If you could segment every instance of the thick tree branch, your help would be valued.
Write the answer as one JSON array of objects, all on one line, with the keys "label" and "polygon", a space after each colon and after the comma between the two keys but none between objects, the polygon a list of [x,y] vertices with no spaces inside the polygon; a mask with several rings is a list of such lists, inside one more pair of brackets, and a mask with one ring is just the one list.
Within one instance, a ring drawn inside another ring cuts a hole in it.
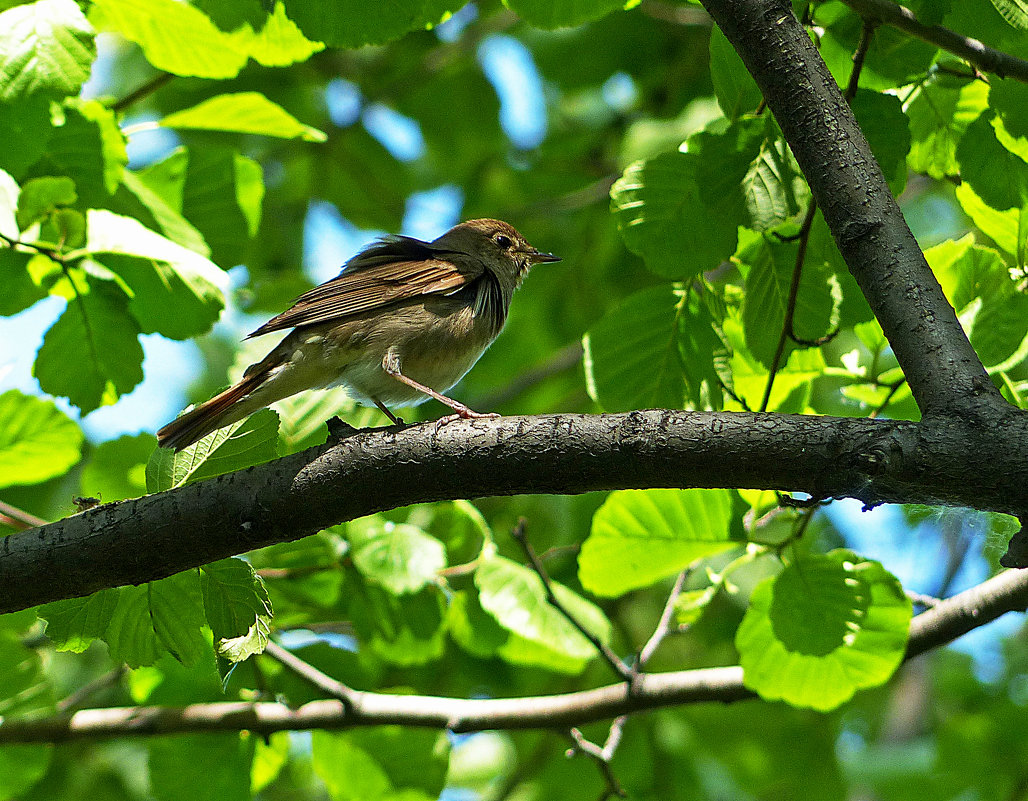
[{"label": "thick tree branch", "polygon": [[[184,707],[132,707],[82,710],[73,714],[41,719],[0,719],[0,743],[55,742],[86,738],[248,730],[265,736],[280,730],[335,729],[390,724],[444,729],[460,732],[500,729],[566,728],[656,708],[701,702],[730,702],[756,697],[742,683],[742,669],[737,666],[640,675],[630,689],[627,682],[556,696],[502,699],[468,699],[371,693],[346,689],[347,700],[318,700],[294,709],[284,704],[235,702],[197,704]],[[1028,605],[1028,571],[1010,570],[919,614],[912,622],[906,656],[907,660],[948,642],[1011,611],[1023,611]]]},{"label": "thick tree branch", "polygon": [[779,123],[846,262],[875,313],[910,384],[923,416],[958,414],[971,419],[1007,403],[992,384],[922,254],[849,107],[813,43],[785,0],[703,0],[704,5],[739,53]]},{"label": "thick tree branch", "polygon": [[983,71],[991,72],[1002,77],[1010,77],[1028,83],[1028,62],[1006,53],[988,47],[978,40],[964,36],[944,27],[921,23],[910,9],[887,0],[842,0],[865,18],[876,20],[900,30],[962,58]]},{"label": "thick tree branch", "polygon": [[1028,508],[1028,467],[1020,444],[1028,440],[1028,419],[1011,408],[1008,414],[972,426],[953,418],[911,422],[771,414],[690,412],[659,410],[607,415],[550,415],[425,424],[360,432],[312,449],[245,470],[138,499],[104,505],[42,527],[12,534],[0,541],[0,612],[14,611],[50,601],[86,595],[103,588],[141,583],[273,543],[298,539],[342,521],[419,502],[532,493],[574,494],[620,488],[675,487],[724,487],[803,491],[817,498],[854,497],[869,505],[897,502],[963,506],[1014,513]]}]

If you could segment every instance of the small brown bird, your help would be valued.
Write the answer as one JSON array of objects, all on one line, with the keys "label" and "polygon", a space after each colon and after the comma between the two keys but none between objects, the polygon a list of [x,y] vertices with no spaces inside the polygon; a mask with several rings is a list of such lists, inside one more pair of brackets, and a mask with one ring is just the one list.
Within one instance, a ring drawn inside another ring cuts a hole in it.
[{"label": "small brown bird", "polygon": [[395,423],[402,423],[387,407],[417,405],[432,396],[456,412],[448,419],[485,417],[443,394],[466,374],[502,330],[513,295],[534,263],[559,261],[558,257],[534,249],[510,224],[489,218],[462,222],[431,242],[400,236],[389,236],[350,259],[338,276],[300,296],[292,307],[255,330],[248,338],[282,330],[293,329],[264,359],[248,368],[239,382],[163,427],[157,434],[160,446],[181,450],[217,429],[237,421],[274,402],[304,390],[344,385],[357,402],[376,405]]}]

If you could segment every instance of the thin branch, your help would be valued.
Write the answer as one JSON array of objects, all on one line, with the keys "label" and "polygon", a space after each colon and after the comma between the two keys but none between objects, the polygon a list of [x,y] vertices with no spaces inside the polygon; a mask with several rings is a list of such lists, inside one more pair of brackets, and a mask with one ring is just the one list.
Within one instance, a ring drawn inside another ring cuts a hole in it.
[{"label": "thin branch", "polygon": [[866,18],[871,18],[898,29],[949,52],[969,62],[979,69],[1005,77],[1010,77],[1023,82],[1028,82],[1028,62],[1004,52],[988,47],[981,42],[943,27],[926,25],[917,20],[916,15],[906,7],[884,0],[842,0],[849,6]]},{"label": "thin branch", "polygon": [[644,647],[640,650],[636,664],[639,670],[645,666],[658,648],[671,629],[671,625],[674,615],[676,600],[681,593],[690,570],[686,569],[680,572],[669,595],[656,628]]},{"label": "thin branch", "polygon": [[810,233],[817,209],[817,204],[811,199],[798,236],[799,241],[782,328],[769,371],[761,404],[760,411],[764,413],[767,409],[776,375],[780,367],[789,333],[793,328],[793,324],[802,274]]},{"label": "thin branch", "polygon": [[886,396],[880,404],[868,415],[869,419],[874,419],[884,412],[897,392],[906,382],[905,377],[892,383]]},{"label": "thin branch", "polygon": [[117,685],[127,672],[127,668],[124,664],[118,666],[84,685],[58,702],[56,708],[58,713],[66,713],[80,706],[94,694]]},{"label": "thin branch", "polygon": [[[760,409],[762,412],[767,410],[775,378],[780,367],[787,341],[791,339],[801,345],[808,347],[818,346],[825,343],[834,337],[837,331],[816,341],[804,341],[795,334],[795,315],[804,264],[813,223],[817,212],[817,204],[812,198],[798,234],[799,244],[795,260],[782,328],[770,368]],[[859,41],[852,57],[853,66],[844,96],[847,101],[852,103],[857,91],[864,62],[872,40],[875,24],[866,20],[862,27]]]},{"label": "thin branch", "polygon": [[616,674],[630,682],[636,678],[636,673],[624,663],[612,649],[578,620],[576,616],[564,605],[556,595],[551,581],[546,570],[527,537],[525,530],[526,520],[523,518],[518,521],[511,534],[512,538],[520,545],[534,571],[540,579],[544,588],[548,603],[560,612],[596,649],[604,658]]},{"label": "thin branch", "polygon": [[[576,728],[571,728],[568,733],[574,744],[573,748],[569,749],[568,756],[572,756],[576,753],[580,753],[592,759],[597,765],[606,783],[606,788],[599,801],[606,801],[609,797],[626,798],[627,794],[614,774],[610,763],[613,751],[608,752],[606,748],[601,748],[584,737],[580,730]],[[613,725],[611,731],[612,735],[614,731]]]},{"label": "thin branch", "polygon": [[329,676],[276,643],[269,640],[263,653],[277,661],[285,667],[314,686],[329,697],[339,700],[348,708],[352,705],[355,691],[344,684]]},{"label": "thin branch", "polygon": [[0,500],[0,516],[6,519],[3,522],[13,528],[25,529],[34,527],[45,526],[50,522]]},{"label": "thin branch", "polygon": [[[471,699],[383,694],[350,690],[351,707],[336,699],[314,701],[294,709],[283,703],[261,702],[200,703],[184,707],[131,707],[83,710],[70,715],[27,719],[5,718],[0,721],[0,743],[61,742],[77,739],[181,733],[250,730],[262,736],[285,730],[333,729],[392,724],[450,730],[456,732],[568,728],[645,710],[696,703],[732,702],[756,697],[743,686],[741,668],[735,666],[641,675],[631,693],[624,682],[594,689],[552,696],[499,699]],[[1028,605],[1028,570],[1007,570],[971,589],[943,601],[913,618],[905,659],[910,659],[943,645],[1011,611],[1023,611]]]},{"label": "thin branch", "polygon": [[167,72],[161,72],[137,88],[124,97],[111,103],[109,107],[111,111],[117,113],[123,111],[131,105],[155,92],[176,77],[174,74]]}]

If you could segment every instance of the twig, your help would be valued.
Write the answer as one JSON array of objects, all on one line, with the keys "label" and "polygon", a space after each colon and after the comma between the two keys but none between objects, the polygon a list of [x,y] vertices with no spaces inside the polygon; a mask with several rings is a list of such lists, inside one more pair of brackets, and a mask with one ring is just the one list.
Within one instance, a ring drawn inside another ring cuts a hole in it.
[{"label": "twig", "polygon": [[635,672],[624,663],[613,650],[590,631],[567,609],[555,595],[552,583],[545,568],[525,534],[526,521],[522,517],[513,529],[511,536],[521,547],[531,566],[542,582],[548,602],[556,609],[592,644],[619,676],[630,683],[636,676]]},{"label": "twig", "polygon": [[943,600],[934,596],[915,592],[910,590],[905,590],[905,594],[912,603],[920,605],[928,609],[938,606]]},{"label": "twig", "polygon": [[263,579],[294,579],[301,578],[318,573],[337,570],[339,569],[339,565],[307,565],[305,566],[275,568],[272,567],[256,569],[256,574]]},{"label": "twig", "polygon": [[124,110],[131,105],[156,91],[172,80],[176,76],[168,72],[160,72],[154,77],[137,88],[124,97],[111,103],[109,107],[111,111],[116,113]]},{"label": "twig", "polygon": [[[833,339],[838,330],[816,340],[806,341],[796,336],[794,322],[799,289],[810,235],[817,210],[817,203],[811,199],[798,236],[799,243],[781,332],[771,364],[760,411],[765,412],[769,403],[774,381],[781,364],[787,339],[791,339],[801,345],[808,347],[817,347]],[[848,102],[852,103],[858,88],[859,78],[873,37],[875,22],[865,20],[861,30],[861,35],[852,58],[853,66],[844,96]]]},{"label": "twig", "polygon": [[0,501],[0,518],[4,519],[1,521],[13,528],[26,529],[47,525],[50,522],[22,510],[5,502]]},{"label": "twig", "polygon": [[74,692],[57,702],[56,709],[58,713],[67,713],[80,705],[93,694],[117,685],[128,670],[124,664],[118,666],[81,687]]},{"label": "twig", "polygon": [[676,601],[691,570],[687,569],[680,572],[669,595],[659,621],[652,635],[640,651],[636,662],[637,668],[641,670],[656,651],[671,629],[671,624],[674,614]]},{"label": "twig", "polygon": [[263,653],[274,659],[293,672],[316,687],[327,695],[342,702],[347,709],[352,709],[354,696],[354,691],[346,685],[329,676],[276,643],[269,640]]},{"label": "twig", "polygon": [[877,418],[887,407],[896,393],[906,382],[906,378],[901,378],[890,385],[890,388],[884,400],[868,415],[869,419]]},{"label": "twig", "polygon": [[[604,801],[611,797],[626,798],[627,794],[614,774],[610,763],[614,753],[620,741],[625,716],[620,716],[611,727],[606,746],[602,748],[585,738],[579,729],[573,727],[569,731],[569,735],[574,743],[574,747],[568,750],[567,756],[572,757],[577,753],[581,753],[591,758],[598,766],[605,780],[607,787],[600,797],[600,801]],[[617,725],[618,721],[622,721],[621,725]]]},{"label": "twig", "polygon": [[978,40],[964,36],[941,26],[929,26],[918,21],[915,14],[906,7],[884,0],[842,0],[846,4],[866,18],[874,19],[936,46],[966,60],[976,67],[1003,77],[1010,77],[1023,82],[1028,82],[1028,62],[1004,52],[988,47]]}]

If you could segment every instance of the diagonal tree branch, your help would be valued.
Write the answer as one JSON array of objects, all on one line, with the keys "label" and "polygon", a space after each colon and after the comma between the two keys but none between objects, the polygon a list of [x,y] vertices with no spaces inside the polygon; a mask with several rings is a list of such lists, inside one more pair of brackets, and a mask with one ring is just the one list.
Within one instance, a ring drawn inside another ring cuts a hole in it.
[{"label": "diagonal tree branch", "polygon": [[843,0],[844,3],[866,18],[879,21],[947,51],[967,61],[979,69],[1005,77],[1010,77],[1028,83],[1028,61],[989,47],[977,40],[960,34],[942,26],[922,24],[910,9],[887,0]]},{"label": "diagonal tree branch", "polygon": [[[695,703],[716,702],[727,703],[756,697],[743,683],[742,668],[735,666],[641,675],[632,689],[624,682],[589,690],[553,696],[501,699],[468,699],[371,693],[346,689],[347,703],[337,699],[312,701],[298,708],[271,702],[202,703],[184,707],[131,707],[81,710],[73,714],[41,719],[0,719],[0,744],[36,742],[62,742],[75,739],[204,732],[248,730],[264,736],[282,730],[333,729],[390,724],[423,727],[462,732],[503,729],[565,728],[656,708]],[[1028,571],[1009,570],[934,606],[912,619],[906,660],[940,646],[1011,611],[1023,611],[1028,605]]]},{"label": "diagonal tree branch", "polygon": [[830,72],[788,3],[782,0],[703,0],[703,4],[739,53],[779,123],[846,262],[877,317],[908,380],[923,416],[958,414],[971,419],[1007,403],[992,384],[909,229],[866,140]]},{"label": "diagonal tree branch", "polygon": [[121,585],[138,584],[277,542],[296,540],[342,521],[419,502],[532,493],[574,494],[620,488],[675,487],[757,488],[807,492],[816,498],[854,497],[869,505],[892,502],[963,506],[1014,513],[1028,508],[1028,467],[1019,444],[1028,440],[1028,418],[1011,410],[971,427],[953,417],[911,422],[771,414],[691,412],[659,410],[605,415],[547,415],[438,423],[357,432],[331,443],[251,468],[146,497],[101,506],[50,524],[0,538],[0,614]]}]

